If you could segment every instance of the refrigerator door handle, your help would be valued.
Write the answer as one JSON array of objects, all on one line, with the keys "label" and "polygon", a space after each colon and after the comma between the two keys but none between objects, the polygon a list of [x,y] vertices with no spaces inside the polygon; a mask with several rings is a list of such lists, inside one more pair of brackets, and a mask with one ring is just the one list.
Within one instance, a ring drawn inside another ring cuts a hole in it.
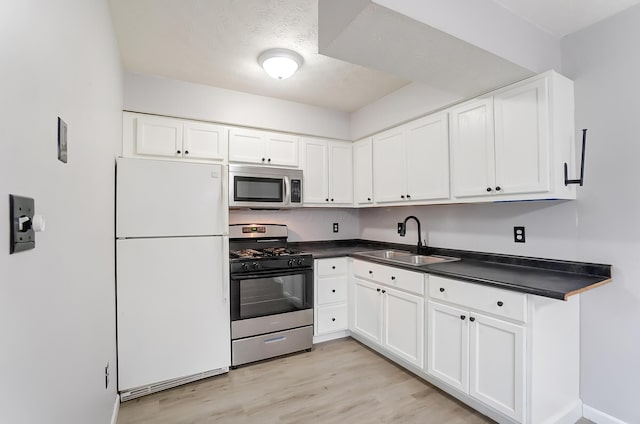
[{"label": "refrigerator door handle", "polygon": [[230,272],[229,267],[229,244],[228,237],[222,237],[223,248],[222,285],[222,303],[225,305],[229,303]]}]

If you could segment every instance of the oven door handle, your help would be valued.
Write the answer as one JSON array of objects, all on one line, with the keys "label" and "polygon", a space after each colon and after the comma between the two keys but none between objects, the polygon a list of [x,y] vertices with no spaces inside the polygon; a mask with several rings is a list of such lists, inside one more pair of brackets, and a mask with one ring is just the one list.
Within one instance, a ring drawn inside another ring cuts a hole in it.
[{"label": "oven door handle", "polygon": [[259,274],[252,274],[232,275],[230,280],[240,280],[251,279],[286,276],[294,275],[299,274],[303,274],[313,269],[311,268],[298,268],[298,269],[285,272],[277,271]]}]

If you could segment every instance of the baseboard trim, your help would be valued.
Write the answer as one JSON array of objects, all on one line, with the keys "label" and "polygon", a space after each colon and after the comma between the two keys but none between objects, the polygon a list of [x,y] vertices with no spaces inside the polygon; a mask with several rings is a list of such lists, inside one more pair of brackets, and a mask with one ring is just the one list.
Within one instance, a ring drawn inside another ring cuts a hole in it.
[{"label": "baseboard trim", "polygon": [[348,337],[350,336],[350,332],[347,330],[341,330],[339,331],[323,335],[313,337],[313,343],[315,344],[324,342],[336,339]]},{"label": "baseboard trim", "polygon": [[120,404],[120,398],[119,394],[116,394],[111,420],[111,424],[117,424],[118,417]]},{"label": "baseboard trim", "polygon": [[587,405],[583,405],[583,416],[588,419],[598,424],[629,424],[621,420],[596,409]]},{"label": "baseboard trim", "polygon": [[545,423],[550,424],[575,424],[583,415],[583,406],[582,401],[579,399],[572,404],[567,408],[556,415],[544,421]]}]

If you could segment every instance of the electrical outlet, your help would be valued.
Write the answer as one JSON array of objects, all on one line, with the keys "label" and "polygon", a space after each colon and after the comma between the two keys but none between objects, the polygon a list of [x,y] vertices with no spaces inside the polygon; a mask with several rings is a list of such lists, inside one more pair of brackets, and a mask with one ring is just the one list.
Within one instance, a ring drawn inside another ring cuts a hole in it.
[{"label": "electrical outlet", "polygon": [[333,231],[334,233],[338,233],[339,231],[339,224],[337,223],[333,223]]},{"label": "electrical outlet", "polygon": [[519,243],[525,243],[526,240],[525,235],[525,227],[523,226],[515,226],[514,229],[514,242]]},{"label": "electrical outlet", "polygon": [[397,233],[400,234],[401,234],[403,226],[403,223],[399,222],[398,224],[397,222]]},{"label": "electrical outlet", "polygon": [[110,364],[108,361],[104,369],[105,383],[105,389],[108,389],[109,384],[110,374],[109,370]]}]

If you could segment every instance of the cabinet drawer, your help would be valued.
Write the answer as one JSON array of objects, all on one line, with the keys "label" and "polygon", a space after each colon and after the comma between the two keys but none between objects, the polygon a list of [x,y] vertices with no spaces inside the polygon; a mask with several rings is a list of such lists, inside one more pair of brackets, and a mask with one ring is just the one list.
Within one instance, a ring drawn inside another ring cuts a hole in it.
[{"label": "cabinet drawer", "polygon": [[344,257],[340,258],[322,259],[317,260],[317,268],[318,276],[321,277],[333,275],[346,274],[348,266],[348,258]]},{"label": "cabinet drawer", "polygon": [[527,299],[526,294],[454,280],[432,275],[430,277],[429,294],[431,298],[438,299],[453,303],[469,308],[499,316],[523,322],[526,322],[527,310]]},{"label": "cabinet drawer", "polygon": [[347,299],[347,276],[345,275],[330,277],[318,278],[317,283],[317,305],[329,304],[339,302],[345,302]]},{"label": "cabinet drawer", "polygon": [[357,276],[363,278],[420,295],[425,295],[424,283],[425,279],[425,274],[406,270],[394,267],[363,261],[355,260],[353,264],[353,273]]},{"label": "cabinet drawer", "polygon": [[320,308],[318,308],[317,314],[317,320],[316,325],[317,335],[348,329],[348,313],[347,304],[340,305]]}]

